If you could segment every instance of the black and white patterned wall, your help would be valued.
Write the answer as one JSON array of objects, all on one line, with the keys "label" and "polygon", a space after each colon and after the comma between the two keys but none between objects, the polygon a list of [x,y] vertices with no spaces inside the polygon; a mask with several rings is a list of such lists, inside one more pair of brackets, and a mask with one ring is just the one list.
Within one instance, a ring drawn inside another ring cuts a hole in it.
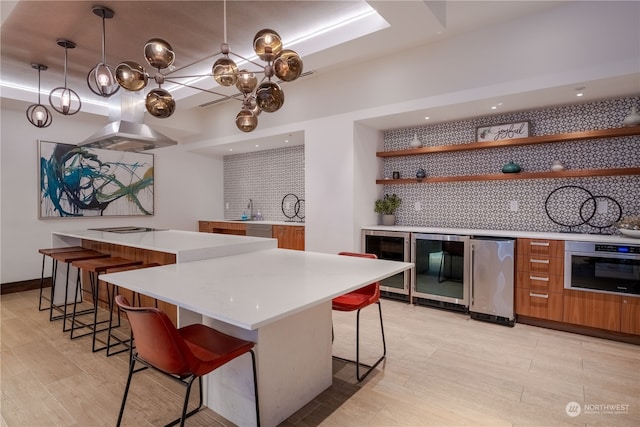
[{"label": "black and white patterned wall", "polygon": [[[384,184],[384,193],[397,193],[404,201],[396,214],[397,225],[541,231],[613,232],[612,228],[605,228],[620,214],[624,216],[640,215],[640,176],[616,176],[610,177],[568,178],[523,180],[454,182],[429,184]],[[640,166],[640,136],[627,137],[444,153],[388,158],[384,160],[383,177],[391,178],[394,171],[400,172],[401,178],[415,177],[417,169],[424,168],[428,176],[462,176],[500,173],[503,165],[511,160],[518,163],[525,172],[547,171],[554,160],[559,160],[569,169],[623,168]],[[640,106],[640,96],[486,117],[457,122],[443,123],[420,127],[385,131],[383,148],[387,151],[406,149],[416,133],[424,146],[463,144],[475,141],[476,127],[529,120],[531,136],[620,127],[622,122],[633,106]],[[586,189],[594,198],[584,203],[584,194],[580,188]],[[518,202],[518,211],[510,210],[512,201]],[[577,226],[583,219],[589,219],[588,223]],[[553,191],[564,186],[572,186],[564,190]],[[421,204],[421,210],[416,210],[416,203]]]},{"label": "black and white patterned wall", "polygon": [[[225,156],[223,161],[225,210],[224,219],[240,219],[244,210],[249,216],[248,202],[252,198],[254,207],[254,214],[259,211],[265,220],[276,221],[284,221],[289,219],[282,213],[281,202],[284,196],[290,193],[294,194],[300,199],[304,199],[305,190],[304,169],[304,145],[281,148],[250,153]],[[304,205],[302,204],[300,216],[304,217]],[[228,202],[229,209],[225,209]]]}]

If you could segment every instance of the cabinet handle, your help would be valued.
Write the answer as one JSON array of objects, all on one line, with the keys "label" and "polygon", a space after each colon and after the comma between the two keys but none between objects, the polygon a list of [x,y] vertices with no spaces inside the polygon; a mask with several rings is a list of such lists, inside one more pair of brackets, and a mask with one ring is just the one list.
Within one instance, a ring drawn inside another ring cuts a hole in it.
[{"label": "cabinet handle", "polygon": [[547,299],[549,298],[548,294],[539,294],[531,292],[529,294],[530,297],[542,298]]},{"label": "cabinet handle", "polygon": [[550,245],[549,242],[530,242],[530,245],[533,246],[541,246],[548,247]]},{"label": "cabinet handle", "polygon": [[544,281],[547,282],[549,281],[549,278],[547,277],[542,277],[530,276],[530,280]]},{"label": "cabinet handle", "polygon": [[531,264],[532,263],[549,264],[549,260],[530,259]]}]

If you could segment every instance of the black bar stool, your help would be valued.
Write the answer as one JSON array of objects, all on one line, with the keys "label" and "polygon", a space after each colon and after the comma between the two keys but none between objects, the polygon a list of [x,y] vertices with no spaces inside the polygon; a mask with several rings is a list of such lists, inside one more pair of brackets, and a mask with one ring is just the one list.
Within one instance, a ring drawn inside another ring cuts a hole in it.
[{"label": "black bar stool", "polygon": [[[107,337],[111,336],[111,330],[113,327],[113,312],[114,298],[110,289],[110,284],[106,284],[106,299],[100,299],[99,282],[99,275],[106,272],[110,268],[123,267],[142,264],[142,261],[131,260],[119,257],[109,257],[107,258],[79,260],[72,263],[74,267],[78,268],[78,274],[76,284],[76,301],[86,292],[90,293],[93,307],[89,312],[93,314],[93,321],[87,323],[75,318],[79,314],[83,314],[77,312],[77,302],[75,302],[72,317],[70,338],[73,339],[88,335],[92,335],[92,351],[96,352],[101,350],[108,349],[108,339],[104,341],[99,340],[97,333],[107,331]],[[109,311],[109,320],[98,321],[99,302],[105,303]],[[90,281],[90,289],[83,289],[81,280],[82,272],[88,272]],[[79,335],[75,335],[76,330],[88,328],[90,331]],[[98,330],[98,325],[107,324],[104,328]],[[120,327],[120,319],[118,315],[118,323],[114,327]],[[102,347],[96,347],[97,342],[103,343]]]},{"label": "black bar stool", "polygon": [[[51,299],[50,306],[50,321],[54,320],[63,319],[63,331],[66,332],[70,330],[66,327],[67,318],[71,315],[67,311],[67,307],[69,304],[68,298],[69,278],[70,267],[73,261],[95,259],[109,257],[109,255],[93,250],[80,248],[80,250],[69,252],[53,252],[49,255],[53,260],[54,266],[52,267],[54,272],[52,279]],[[55,292],[55,284],[57,277],[58,264],[61,262],[66,264],[66,274],[64,296],[64,303],[59,305],[55,304],[54,300]],[[62,314],[53,317],[53,311],[54,309]]]}]

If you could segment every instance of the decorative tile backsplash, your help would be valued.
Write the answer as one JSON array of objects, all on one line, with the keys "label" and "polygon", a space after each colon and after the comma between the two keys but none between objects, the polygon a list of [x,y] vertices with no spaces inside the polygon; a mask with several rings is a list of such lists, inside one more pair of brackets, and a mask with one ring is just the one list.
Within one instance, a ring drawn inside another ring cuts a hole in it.
[{"label": "decorative tile backsplash", "polygon": [[[288,194],[294,194],[301,202],[298,216],[304,218],[304,197],[305,193],[304,168],[304,145],[291,147],[281,148],[250,153],[225,156],[223,164],[224,182],[225,219],[240,219],[243,211],[249,216],[248,202],[252,199],[255,213],[260,212],[265,220],[278,221],[290,220],[282,212],[282,199]],[[294,217],[294,206],[290,203],[289,210],[285,209],[287,215]],[[289,196],[286,201],[296,200]],[[225,209],[228,202],[229,209]],[[299,221],[298,217],[293,218]]]},{"label": "decorative tile backsplash", "polygon": [[[608,177],[568,178],[503,181],[480,181],[425,184],[384,184],[384,193],[397,193],[404,201],[396,214],[398,225],[542,231],[612,232],[608,226],[619,216],[640,215],[640,176],[616,176]],[[640,166],[640,136],[511,147],[388,158],[384,160],[384,177],[391,178],[394,171],[400,172],[401,178],[414,177],[419,168],[426,169],[427,177],[493,174],[500,173],[502,166],[509,161],[517,162],[525,172],[548,171],[553,160],[559,160],[569,169],[586,169],[636,167]],[[443,123],[420,127],[386,131],[384,135],[384,150],[406,149],[416,133],[425,147],[475,142],[476,127],[529,120],[533,136],[619,127],[633,105],[640,106],[640,96],[494,116],[457,122]],[[510,210],[513,201],[517,203],[518,211]],[[421,205],[421,210],[415,211],[416,201]],[[561,190],[553,191],[565,186],[571,186]],[[586,220],[586,224],[575,226]]]}]

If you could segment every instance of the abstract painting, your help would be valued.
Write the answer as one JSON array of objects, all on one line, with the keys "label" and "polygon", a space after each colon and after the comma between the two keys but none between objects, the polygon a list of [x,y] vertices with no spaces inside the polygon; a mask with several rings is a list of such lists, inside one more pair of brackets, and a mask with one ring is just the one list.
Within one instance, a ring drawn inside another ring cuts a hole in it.
[{"label": "abstract painting", "polygon": [[39,184],[39,215],[41,219],[68,217],[111,216],[150,216],[154,214],[154,155],[150,154],[88,148],[68,144],[40,141],[39,146],[40,179]]}]

